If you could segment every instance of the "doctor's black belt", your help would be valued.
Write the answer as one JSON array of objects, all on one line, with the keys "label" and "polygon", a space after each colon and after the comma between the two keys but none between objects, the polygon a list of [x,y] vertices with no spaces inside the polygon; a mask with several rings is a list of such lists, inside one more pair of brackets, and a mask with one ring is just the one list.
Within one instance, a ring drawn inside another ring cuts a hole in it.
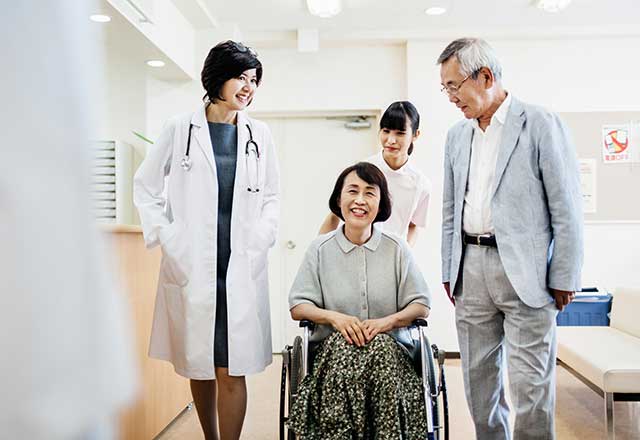
[{"label": "doctor's black belt", "polygon": [[495,235],[486,234],[478,235],[474,235],[463,233],[463,242],[468,245],[472,245],[492,247],[497,248],[497,244],[496,240]]}]

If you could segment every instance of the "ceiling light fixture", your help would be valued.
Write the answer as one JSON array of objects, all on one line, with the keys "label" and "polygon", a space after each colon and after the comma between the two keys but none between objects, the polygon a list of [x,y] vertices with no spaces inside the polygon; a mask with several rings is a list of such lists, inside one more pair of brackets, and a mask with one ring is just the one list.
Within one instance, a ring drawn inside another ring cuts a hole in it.
[{"label": "ceiling light fixture", "polygon": [[535,0],[535,5],[540,9],[544,10],[544,11],[553,13],[558,12],[566,8],[571,2],[571,0]]},{"label": "ceiling light fixture", "polygon": [[151,67],[163,67],[165,66],[165,62],[161,60],[150,60],[146,62],[147,65]]},{"label": "ceiling light fixture", "polygon": [[111,21],[111,17],[107,15],[101,14],[92,14],[94,15],[90,15],[89,19],[92,21],[100,23],[106,23]]},{"label": "ceiling light fixture", "polygon": [[425,10],[425,14],[435,16],[440,15],[446,13],[446,8],[438,6],[433,6],[435,7],[430,7]]},{"label": "ceiling light fixture", "polygon": [[313,15],[323,18],[329,18],[337,15],[341,12],[342,8],[342,0],[306,0],[308,11]]}]

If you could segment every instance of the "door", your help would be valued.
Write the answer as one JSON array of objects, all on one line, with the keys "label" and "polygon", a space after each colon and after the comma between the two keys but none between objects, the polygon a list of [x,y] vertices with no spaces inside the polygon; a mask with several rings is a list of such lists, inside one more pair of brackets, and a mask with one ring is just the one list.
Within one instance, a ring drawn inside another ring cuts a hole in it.
[{"label": "door", "polygon": [[288,309],[288,293],[307,248],[318,233],[321,223],[329,212],[328,201],[337,177],[343,169],[374,154],[379,150],[377,129],[374,118],[369,118],[372,127],[354,129],[345,127],[345,120],[322,117],[291,117],[287,118],[262,118],[269,126],[273,134],[279,158],[281,179],[281,218],[279,238],[270,256],[270,281],[273,345],[274,352],[280,352],[285,344],[291,344],[295,336],[301,333],[296,322],[291,319]]}]

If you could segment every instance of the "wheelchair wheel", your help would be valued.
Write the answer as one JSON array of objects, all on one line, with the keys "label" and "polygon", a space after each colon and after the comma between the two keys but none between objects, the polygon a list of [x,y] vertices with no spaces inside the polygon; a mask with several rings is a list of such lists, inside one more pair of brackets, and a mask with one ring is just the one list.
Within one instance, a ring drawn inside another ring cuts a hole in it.
[{"label": "wheelchair wheel", "polygon": [[[427,336],[424,335],[425,344],[424,348],[426,351],[426,359],[427,379],[431,393],[435,393],[438,385],[437,381],[435,361],[433,350]],[[424,403],[431,406],[433,423],[434,427],[440,427],[440,410],[437,397],[431,397],[429,402]],[[440,440],[440,430],[436,428],[434,435],[433,440]]]},{"label": "wheelchair wheel", "polygon": [[[438,349],[437,345],[433,344],[431,347],[430,365],[429,370],[431,387],[439,386],[438,395],[433,399],[434,417],[434,424],[440,427],[436,440],[449,440],[448,400],[444,368],[445,352]],[[439,367],[436,371],[435,363],[439,363]],[[435,374],[439,371],[439,377]]]},{"label": "wheelchair wheel", "polygon": [[431,396],[430,401],[425,404],[431,404],[433,424],[436,428],[433,436],[429,436],[429,440],[448,440],[449,436],[448,409],[448,404],[446,392],[446,385],[444,379],[444,372],[442,362],[439,369],[435,366],[439,355],[438,347],[429,343],[428,337],[424,335],[428,380],[429,387],[432,394],[437,394]]},{"label": "wheelchair wheel", "polygon": [[289,376],[290,386],[290,390],[289,411],[297,395],[299,387],[303,377],[302,348],[302,338],[298,335],[294,340],[291,359],[290,378]]},{"label": "wheelchair wheel", "polygon": [[[288,408],[287,417],[290,415],[293,404],[297,396],[300,384],[302,380],[303,376],[302,347],[302,338],[298,335],[294,340],[293,346],[291,350],[290,363],[288,374],[289,389],[288,398]],[[287,428],[287,440],[295,440],[297,435]]]},{"label": "wheelchair wheel", "polygon": [[285,440],[286,432],[286,425],[287,418],[285,415],[285,409],[287,398],[289,372],[291,364],[291,352],[292,346],[286,345],[282,352],[282,364],[281,375],[280,394],[279,417],[279,440]]}]

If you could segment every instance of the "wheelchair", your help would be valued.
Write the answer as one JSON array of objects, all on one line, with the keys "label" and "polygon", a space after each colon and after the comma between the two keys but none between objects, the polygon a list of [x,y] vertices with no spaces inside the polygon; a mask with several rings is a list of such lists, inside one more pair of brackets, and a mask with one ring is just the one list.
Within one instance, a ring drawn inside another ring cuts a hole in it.
[{"label": "wheelchair", "polygon": [[[417,330],[419,338],[419,352],[414,360],[414,367],[422,379],[425,399],[425,409],[427,424],[427,436],[425,440],[449,440],[449,430],[448,405],[444,368],[445,351],[438,348],[435,344],[431,345],[426,334],[427,321],[423,319],[416,319],[409,328]],[[307,320],[301,320],[299,326],[304,329],[303,335],[295,338],[292,346],[286,345],[282,352],[283,360],[281,375],[280,402],[279,415],[280,421],[279,440],[295,440],[298,436],[286,426],[290,411],[295,401],[301,381],[311,370],[309,337],[315,328],[315,324]]]}]

